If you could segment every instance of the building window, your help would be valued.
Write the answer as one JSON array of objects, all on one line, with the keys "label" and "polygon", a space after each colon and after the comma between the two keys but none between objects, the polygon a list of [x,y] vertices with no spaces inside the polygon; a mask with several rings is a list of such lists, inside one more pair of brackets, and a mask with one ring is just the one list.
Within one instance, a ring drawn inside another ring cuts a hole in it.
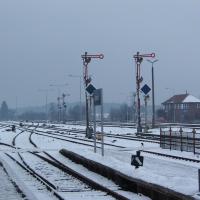
[{"label": "building window", "polygon": [[180,104],[180,109],[184,109],[183,104]]},{"label": "building window", "polygon": [[184,105],[184,109],[188,109],[189,107],[189,106],[186,102]]}]

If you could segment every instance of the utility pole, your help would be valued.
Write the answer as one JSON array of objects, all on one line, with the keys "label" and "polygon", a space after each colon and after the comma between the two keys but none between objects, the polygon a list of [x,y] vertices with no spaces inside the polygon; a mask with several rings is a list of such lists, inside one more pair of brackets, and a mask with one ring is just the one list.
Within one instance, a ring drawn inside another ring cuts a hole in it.
[{"label": "utility pole", "polygon": [[65,123],[66,119],[66,104],[65,100],[66,94],[63,93],[62,96],[62,100],[63,110],[63,114],[62,119],[63,117],[63,123]]},{"label": "utility pole", "polygon": [[67,94],[63,93],[62,96],[62,102],[63,110],[63,114],[62,119],[63,117],[63,122],[64,124],[67,120],[67,100],[65,100],[65,98],[70,96],[70,94]]},{"label": "utility pole", "polygon": [[149,60],[149,59],[146,60],[152,64],[152,128],[155,128],[155,102],[154,87],[154,63],[158,61],[158,59],[157,59],[153,61]]},{"label": "utility pole", "polygon": [[132,57],[135,59],[136,69],[136,88],[137,104],[137,133],[141,133],[142,131],[141,121],[140,110],[140,84],[143,80],[142,75],[141,77],[141,72],[140,67],[144,57],[149,57],[153,58],[155,57],[155,53],[147,54],[140,54],[138,51],[137,54]]},{"label": "utility pole", "polygon": [[61,118],[61,110],[60,97],[57,97],[58,105],[57,103],[58,109],[58,122],[60,122]]},{"label": "utility pole", "polygon": [[58,122],[62,121],[61,120],[61,112],[62,108],[61,103],[61,98],[63,97],[60,97],[60,88],[63,87],[68,86],[68,83],[64,83],[66,84],[51,84],[48,86],[52,87],[56,87],[57,89],[58,96],[57,99],[58,115]]},{"label": "utility pole", "polygon": [[[88,55],[86,51],[84,55],[81,55],[81,57],[83,60],[83,68],[84,66],[83,72],[83,76],[85,87],[86,89],[87,87],[91,81],[91,77],[89,77],[88,72],[88,65],[91,61],[91,59],[103,59],[104,57],[104,55],[102,54],[92,55]],[[89,137],[91,135],[90,132],[91,128],[90,130],[89,115],[89,96],[85,90],[86,106],[86,137]]]}]

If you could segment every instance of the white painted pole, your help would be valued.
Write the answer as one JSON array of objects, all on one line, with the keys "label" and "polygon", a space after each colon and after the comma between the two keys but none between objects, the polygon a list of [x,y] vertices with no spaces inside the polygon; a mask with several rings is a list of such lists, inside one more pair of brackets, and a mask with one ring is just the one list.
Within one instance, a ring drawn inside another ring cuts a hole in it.
[{"label": "white painted pole", "polygon": [[103,113],[103,89],[101,89],[101,142],[102,156],[104,156],[104,140],[103,125],[104,118]]},{"label": "white painted pole", "polygon": [[93,126],[94,130],[94,151],[96,154],[96,110],[94,100],[94,94],[93,96],[93,124],[94,128]]}]

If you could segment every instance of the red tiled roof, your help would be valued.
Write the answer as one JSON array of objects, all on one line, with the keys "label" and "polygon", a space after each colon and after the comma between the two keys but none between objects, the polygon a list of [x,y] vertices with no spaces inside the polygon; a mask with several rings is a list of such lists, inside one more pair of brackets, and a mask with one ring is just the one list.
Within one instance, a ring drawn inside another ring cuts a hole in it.
[{"label": "red tiled roof", "polygon": [[175,95],[170,98],[161,104],[175,103],[182,103],[183,101],[189,94],[181,94],[179,95]]}]

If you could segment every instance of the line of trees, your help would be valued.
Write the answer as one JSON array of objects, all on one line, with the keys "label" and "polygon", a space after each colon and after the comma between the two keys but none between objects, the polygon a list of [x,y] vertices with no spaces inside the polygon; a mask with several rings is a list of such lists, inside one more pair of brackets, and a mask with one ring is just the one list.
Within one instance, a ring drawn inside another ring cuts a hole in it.
[{"label": "line of trees", "polygon": [[[0,112],[0,120],[46,120],[47,118],[47,113],[44,111],[37,112],[35,111],[26,111],[20,114],[21,113],[16,113],[16,110],[10,109],[9,109],[7,104],[5,100],[1,103]],[[131,121],[136,121],[136,115],[135,111],[134,106],[129,106],[126,104],[120,104],[122,105],[115,106],[108,109],[107,110],[107,116],[105,120],[112,121],[126,122]],[[66,114],[62,108],[60,115],[60,121],[74,121],[85,120],[85,105],[83,104],[81,109],[82,113],[82,116],[80,116],[80,106],[79,104],[75,104],[75,105],[67,107]],[[48,120],[53,121],[58,121],[58,114],[59,116],[57,104],[53,103],[48,104]],[[161,117],[165,117],[165,113],[162,109],[158,109],[156,112],[158,118]],[[141,111],[144,112],[144,108],[142,106]]]},{"label": "line of trees", "polygon": [[[0,119],[1,121],[12,120],[46,120],[47,118],[47,113],[44,111],[39,112],[33,111],[26,111],[22,113],[16,113],[16,110],[10,109],[9,108],[6,102],[7,101],[3,101],[0,108]],[[75,105],[70,107],[69,107],[66,112],[65,114],[63,109],[62,108],[60,115],[61,115],[60,120],[62,120],[62,122],[64,117],[64,121],[68,120],[72,120],[77,121],[81,119],[80,116],[80,105]],[[48,120],[53,121],[58,121],[58,108],[56,104],[54,103],[50,103],[48,107]],[[84,120],[85,116],[85,108],[86,107],[82,106],[82,120]]]},{"label": "line of trees", "polygon": [[21,114],[17,115],[16,110],[12,109],[9,109],[9,108],[6,101],[4,101],[1,103],[0,112],[0,119],[1,121],[12,120],[41,120],[45,119],[46,116],[44,112],[38,112],[28,111],[24,112]]},{"label": "line of trees", "polygon": [[135,108],[134,110],[132,106],[130,106],[126,105],[128,104],[123,104],[118,107],[116,108],[111,108],[109,114],[109,120],[112,121],[119,121],[123,122],[130,121],[135,121]]},{"label": "line of trees", "polygon": [[[43,111],[41,112],[30,111],[26,111],[20,114],[15,112],[17,111],[15,110],[9,109],[7,104],[6,101],[3,101],[0,108],[0,120],[46,120],[47,118],[47,113]],[[123,104],[118,107],[112,108],[111,108],[108,114],[108,120],[113,121],[123,121],[121,122],[130,121],[134,121],[135,111],[134,109],[126,104]],[[61,115],[60,119],[62,122],[64,117],[64,121],[68,120],[73,121],[85,120],[85,107],[83,104],[81,110],[82,116],[80,116],[80,106],[79,104],[75,104],[75,105],[68,107],[66,113],[62,113],[65,111],[61,110],[60,116]],[[48,120],[53,121],[58,121],[58,114],[59,116],[57,104],[53,103],[50,103],[48,107]]]},{"label": "line of trees", "polygon": [[[75,104],[74,106],[67,107],[67,112],[63,114],[63,110],[64,111],[62,108],[60,115],[61,115],[61,121],[63,121],[63,117],[64,117],[64,121],[78,121],[82,119],[83,121],[85,118],[85,107],[83,104],[81,108],[82,117],[80,114],[80,106],[79,104]],[[48,116],[49,114],[49,120],[52,121],[57,121],[58,119],[58,114],[59,116],[57,105],[53,103],[52,102],[49,106],[49,111]]]}]

